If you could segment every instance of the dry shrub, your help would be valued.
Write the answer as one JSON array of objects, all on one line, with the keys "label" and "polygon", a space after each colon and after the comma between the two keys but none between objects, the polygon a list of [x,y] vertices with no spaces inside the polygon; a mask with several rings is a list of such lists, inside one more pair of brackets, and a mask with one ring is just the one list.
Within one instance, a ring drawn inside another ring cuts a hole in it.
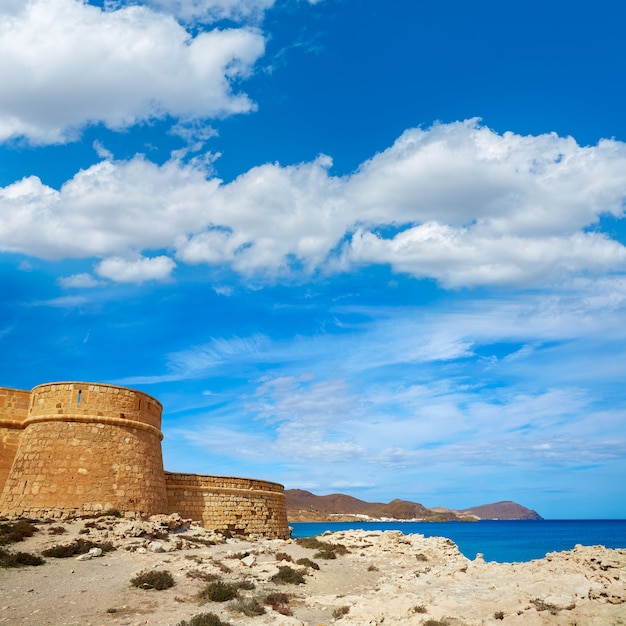
[{"label": "dry shrub", "polygon": [[232,584],[218,580],[210,583],[199,593],[198,597],[201,602],[205,602],[209,601],[216,602],[225,602],[235,599],[238,595],[238,590],[236,586]]},{"label": "dry shrub", "polygon": [[231,626],[230,623],[222,621],[218,616],[212,613],[202,613],[197,615],[196,615],[189,620],[184,620],[178,623],[177,626]]},{"label": "dry shrub", "polygon": [[270,581],[281,584],[304,584],[305,582],[304,576],[305,570],[296,570],[289,566],[279,566],[279,571],[270,578]]},{"label": "dry shrub", "polygon": [[80,538],[79,538],[68,544],[60,544],[42,551],[43,556],[57,558],[67,558],[78,555],[87,553],[91,549],[95,547],[100,548],[104,553],[109,552],[115,549],[111,542],[94,542]]},{"label": "dry shrub", "polygon": [[130,581],[133,586],[143,589],[165,590],[174,586],[174,581],[170,572],[165,570],[159,571],[150,571],[142,572],[136,576]]},{"label": "dry shrub", "polygon": [[234,612],[240,613],[249,617],[252,617],[265,614],[265,609],[255,598],[237,598],[227,607]]},{"label": "dry shrub", "polygon": [[296,564],[311,568],[315,570],[319,570],[320,568],[319,564],[318,564],[310,559],[306,558],[301,558],[296,561]]},{"label": "dry shrub", "polygon": [[334,619],[340,619],[344,616],[348,614],[350,610],[350,606],[343,606],[334,610],[332,614]]},{"label": "dry shrub", "polygon": [[279,552],[275,554],[275,559],[278,561],[282,561],[293,562],[293,558],[288,554],[284,552]]},{"label": "dry shrub", "polygon": [[31,537],[37,530],[35,526],[28,520],[24,519],[20,519],[15,522],[4,523],[0,524],[0,545],[5,545],[22,541],[26,538]]},{"label": "dry shrub", "polygon": [[187,577],[193,580],[201,580],[205,582],[212,582],[220,579],[217,574],[205,572],[198,570],[190,570],[185,573]]},{"label": "dry shrub", "polygon": [[290,596],[288,594],[280,593],[271,593],[265,597],[264,602],[268,605],[275,611],[283,615],[287,616],[291,616],[293,613],[289,605]]},{"label": "dry shrub", "polygon": [[45,560],[39,556],[24,552],[13,552],[0,548],[0,568],[14,568],[24,566],[36,566],[44,564]]}]

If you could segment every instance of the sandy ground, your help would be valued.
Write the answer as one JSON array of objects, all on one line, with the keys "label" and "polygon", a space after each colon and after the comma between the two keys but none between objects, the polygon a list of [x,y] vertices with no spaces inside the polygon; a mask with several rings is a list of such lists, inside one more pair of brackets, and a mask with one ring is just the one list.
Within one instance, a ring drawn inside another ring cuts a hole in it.
[{"label": "sandy ground", "polygon": [[[389,532],[348,531],[322,535],[322,541],[345,546],[349,552],[330,560],[312,558],[318,551],[300,546],[296,541],[225,539],[183,522],[178,517],[161,517],[145,522],[107,518],[37,525],[40,531],[25,541],[9,546],[11,550],[38,553],[50,546],[68,543],[77,538],[112,542],[118,549],[87,560],[48,558],[42,566],[0,569],[0,625],[53,626],[175,626],[197,614],[211,612],[232,625],[316,626],[321,624],[451,626],[505,625],[626,626],[626,550],[608,550],[601,547],[581,547],[528,563],[498,564],[466,559],[450,540]],[[231,602],[199,602],[198,595],[212,574],[227,582],[251,581],[255,588],[239,592],[243,597],[263,600],[270,592],[289,594],[289,615],[284,615],[265,604],[265,613],[251,618],[233,611]],[[138,572],[169,570],[176,584],[163,591],[135,588],[129,583]],[[270,580],[282,565],[302,570],[295,560],[305,557],[319,564],[319,571],[308,567],[304,584],[278,584]],[[57,535],[53,529],[61,526],[67,531]],[[207,546],[199,541],[220,543]]]}]

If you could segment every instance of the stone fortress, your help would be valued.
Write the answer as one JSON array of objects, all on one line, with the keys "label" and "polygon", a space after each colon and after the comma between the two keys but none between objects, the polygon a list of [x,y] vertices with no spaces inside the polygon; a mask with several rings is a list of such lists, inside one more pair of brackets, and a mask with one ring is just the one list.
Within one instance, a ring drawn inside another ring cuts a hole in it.
[{"label": "stone fortress", "polygon": [[31,391],[0,388],[0,515],[36,518],[92,515],[113,509],[127,516],[147,517],[156,514],[176,513],[200,523],[206,528],[248,535],[259,535],[272,538],[287,538],[289,534],[283,485],[262,480],[167,472],[163,470],[161,424],[162,406],[157,400],[140,391],[112,385],[77,382],[61,382],[39,385]]}]

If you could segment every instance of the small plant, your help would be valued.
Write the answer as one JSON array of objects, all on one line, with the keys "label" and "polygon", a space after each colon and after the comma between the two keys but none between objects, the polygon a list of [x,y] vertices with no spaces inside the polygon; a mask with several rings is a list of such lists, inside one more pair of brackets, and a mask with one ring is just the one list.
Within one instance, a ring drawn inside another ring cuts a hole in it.
[{"label": "small plant", "polygon": [[328,545],[327,543],[321,541],[316,537],[304,537],[296,539],[296,543],[301,546],[308,549],[320,549]]},{"label": "small plant", "polygon": [[202,544],[200,545],[211,546],[216,545],[216,541],[200,537],[188,535],[178,535],[179,538],[189,541],[191,543]]},{"label": "small plant", "polygon": [[80,538],[68,544],[61,544],[47,549],[41,552],[44,556],[56,558],[68,558],[73,556],[87,553],[92,548],[97,547],[102,549],[103,553],[111,551],[115,549],[111,542],[94,542]]},{"label": "small plant", "polygon": [[174,586],[174,580],[170,572],[165,570],[158,571],[150,571],[142,572],[136,576],[130,581],[133,586],[143,589],[165,590]]},{"label": "small plant", "polygon": [[212,613],[202,613],[197,615],[196,615],[189,620],[184,620],[178,623],[177,626],[231,626],[230,623],[222,621],[218,616]]},{"label": "small plant", "polygon": [[350,610],[350,606],[343,606],[334,610],[332,614],[335,619],[340,619],[344,616],[348,614]]},{"label": "small plant", "polygon": [[503,620],[504,618],[504,612],[502,611],[498,611],[494,613],[494,619],[499,620]]},{"label": "small plant", "polygon": [[237,598],[227,607],[234,612],[240,613],[249,617],[261,615],[265,614],[265,609],[255,598]]},{"label": "small plant", "polygon": [[279,566],[279,571],[269,579],[270,581],[281,584],[305,584],[304,574],[306,572],[303,570],[298,571],[289,566]]},{"label": "small plant", "polygon": [[4,523],[0,524],[0,545],[5,545],[22,541],[26,538],[30,537],[38,530],[29,520],[21,519],[14,522]]},{"label": "small plant", "polygon": [[279,552],[275,554],[275,559],[278,561],[282,561],[293,562],[293,558],[288,554],[284,552]]},{"label": "small plant", "polygon": [[325,560],[332,560],[337,558],[337,556],[335,552],[331,550],[327,550],[326,549],[318,551],[313,558]]},{"label": "small plant", "polygon": [[561,609],[561,608],[551,603],[545,601],[539,598],[535,598],[530,601],[535,607],[537,611],[548,611],[554,615],[558,613]]},{"label": "small plant", "polygon": [[205,572],[198,570],[190,570],[185,573],[187,577],[193,580],[201,580],[205,582],[212,582],[217,580],[220,578],[217,574]]},{"label": "small plant", "polygon": [[416,559],[419,561],[424,562],[428,561],[428,557],[422,553],[420,553],[416,555]]},{"label": "small plant", "polygon": [[417,605],[413,607],[413,612],[417,614],[422,614],[427,613],[427,608],[423,605]]},{"label": "small plant", "polygon": [[448,622],[444,620],[438,620],[430,619],[426,621],[425,621],[422,626],[449,626]]},{"label": "small plant", "polygon": [[201,602],[205,602],[209,601],[216,602],[225,602],[235,599],[238,595],[238,590],[236,586],[232,584],[217,580],[208,584],[199,594],[199,598]]},{"label": "small plant", "polygon": [[24,566],[36,566],[44,564],[45,560],[39,556],[24,552],[13,552],[0,548],[0,568],[12,568]]},{"label": "small plant", "polygon": [[370,564],[367,569],[367,571],[372,572],[374,572],[379,571],[378,567],[372,564]]},{"label": "small plant", "polygon": [[318,564],[314,561],[310,559],[305,557],[306,558],[301,558],[296,561],[296,564],[311,568],[315,570],[319,570],[320,568],[319,564]]},{"label": "small plant", "polygon": [[48,529],[48,534],[53,535],[59,535],[67,533],[67,531],[65,527],[61,526],[53,526]]},{"label": "small plant", "polygon": [[113,508],[106,510],[102,512],[100,516],[103,517],[113,517],[120,518],[122,517],[122,513],[118,510]]},{"label": "small plant", "polygon": [[289,602],[290,598],[287,594],[281,593],[271,593],[264,598],[264,603],[270,606],[275,611],[283,615],[287,616],[291,616],[293,613],[289,606]]},{"label": "small plant", "polygon": [[243,590],[251,590],[255,589],[256,586],[253,580],[242,580],[242,581],[238,581],[235,585],[238,589]]}]

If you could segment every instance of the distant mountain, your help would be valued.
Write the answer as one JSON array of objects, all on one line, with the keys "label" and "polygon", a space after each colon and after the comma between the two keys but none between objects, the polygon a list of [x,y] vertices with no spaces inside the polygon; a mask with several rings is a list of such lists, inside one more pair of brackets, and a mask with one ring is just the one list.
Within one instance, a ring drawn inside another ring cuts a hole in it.
[{"label": "distant mountain", "polygon": [[287,513],[290,521],[335,521],[359,519],[365,517],[377,519],[386,518],[406,520],[415,519],[434,521],[458,520],[471,521],[482,519],[543,519],[536,512],[510,501],[494,503],[457,511],[441,507],[430,509],[418,503],[396,499],[388,503],[371,503],[343,494],[333,494],[319,497],[308,491],[295,489],[285,491]]},{"label": "distant mountain", "polygon": [[475,515],[481,519],[519,520],[539,520],[543,519],[536,511],[528,509],[512,501],[502,501],[492,504],[488,504],[458,511],[462,514],[467,515]]}]

